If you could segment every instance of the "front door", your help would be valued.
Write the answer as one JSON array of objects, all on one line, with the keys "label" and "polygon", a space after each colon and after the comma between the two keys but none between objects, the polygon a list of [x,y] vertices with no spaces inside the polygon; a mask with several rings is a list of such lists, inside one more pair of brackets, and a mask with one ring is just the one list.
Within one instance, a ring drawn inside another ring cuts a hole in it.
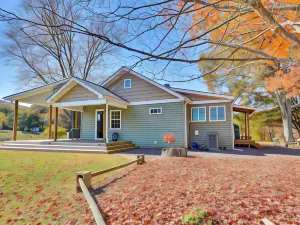
[{"label": "front door", "polygon": [[105,112],[101,111],[96,111],[96,139],[103,139],[103,113]]}]

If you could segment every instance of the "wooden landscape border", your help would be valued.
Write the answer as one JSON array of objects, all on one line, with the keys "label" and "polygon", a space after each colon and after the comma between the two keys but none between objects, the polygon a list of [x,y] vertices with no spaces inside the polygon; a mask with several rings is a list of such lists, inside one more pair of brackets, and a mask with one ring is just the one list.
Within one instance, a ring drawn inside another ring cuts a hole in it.
[{"label": "wooden landscape border", "polygon": [[99,209],[97,204],[94,199],[89,189],[91,189],[91,180],[92,178],[112,171],[120,169],[133,164],[135,163],[139,164],[143,164],[145,161],[145,156],[143,155],[137,155],[137,159],[133,161],[117,166],[107,169],[91,173],[90,171],[85,171],[77,172],[76,175],[76,191],[77,193],[82,192],[92,212],[94,218],[97,225],[106,225],[105,221]]}]

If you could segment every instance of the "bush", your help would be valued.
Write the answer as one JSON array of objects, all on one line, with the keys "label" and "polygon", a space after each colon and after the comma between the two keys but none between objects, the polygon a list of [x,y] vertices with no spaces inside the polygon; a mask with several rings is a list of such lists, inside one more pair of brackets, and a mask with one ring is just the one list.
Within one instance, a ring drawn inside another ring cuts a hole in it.
[{"label": "bush", "polygon": [[[61,139],[66,138],[66,135],[67,129],[62,127],[58,127],[57,134],[59,139]],[[45,129],[43,133],[41,134],[43,137],[48,138],[48,127],[45,127]],[[52,126],[52,137],[54,137],[54,126]]]},{"label": "bush", "polygon": [[204,210],[200,208],[196,208],[189,213],[183,216],[182,222],[183,224],[194,225],[212,225],[212,221],[210,217],[208,215],[207,211]]}]

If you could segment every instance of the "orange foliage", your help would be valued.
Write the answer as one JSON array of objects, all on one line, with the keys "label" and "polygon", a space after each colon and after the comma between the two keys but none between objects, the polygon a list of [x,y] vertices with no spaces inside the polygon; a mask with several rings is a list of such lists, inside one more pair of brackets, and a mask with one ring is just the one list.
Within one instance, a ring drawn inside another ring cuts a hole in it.
[{"label": "orange foliage", "polygon": [[166,142],[171,145],[173,143],[177,140],[176,139],[174,135],[175,134],[164,134],[163,138],[164,140],[164,142]]},{"label": "orange foliage", "polygon": [[[219,10],[213,6],[205,7],[200,2],[194,5],[194,11],[191,17],[191,22],[194,27],[190,32],[191,37],[197,40],[197,37],[205,32],[209,31],[208,35],[210,40],[217,42],[223,42],[240,45],[251,48],[255,50],[259,50],[277,58],[285,59],[289,59],[300,63],[300,46],[295,46],[288,40],[284,39],[271,27],[254,11],[240,14],[233,10],[231,12]],[[282,11],[271,9],[275,6],[282,6],[296,4],[300,4],[300,0],[261,0],[261,2],[281,27],[300,39],[300,33],[296,32],[294,24],[300,22],[299,12],[296,10],[286,10]],[[273,78],[267,79],[267,90],[271,91],[277,88],[288,90],[290,95],[295,95],[299,94],[299,69],[295,67],[290,68],[291,72],[277,75]],[[249,8],[246,0],[242,5],[240,1],[218,1],[217,6],[220,7]],[[210,31],[213,28],[229,20],[231,21],[217,29]],[[207,3],[212,3],[217,2],[216,0],[208,0]],[[273,65],[274,61],[269,64]],[[232,19],[235,15],[236,19]]]},{"label": "orange foliage", "polygon": [[268,91],[273,92],[277,89],[286,91],[289,95],[294,97],[298,95],[299,95],[300,89],[300,68],[298,67],[290,67],[289,72],[285,73],[281,70],[276,72],[274,76],[275,77],[266,78],[267,88],[268,86]]}]

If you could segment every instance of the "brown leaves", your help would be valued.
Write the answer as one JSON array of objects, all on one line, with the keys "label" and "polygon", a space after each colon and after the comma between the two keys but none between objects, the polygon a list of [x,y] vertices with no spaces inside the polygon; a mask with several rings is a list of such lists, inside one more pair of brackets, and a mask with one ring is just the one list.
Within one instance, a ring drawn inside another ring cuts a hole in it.
[{"label": "brown leaves", "polygon": [[267,218],[278,224],[298,224],[300,220],[300,178],[300,160],[288,158],[272,158],[232,159],[198,158],[170,158],[148,162],[107,188],[103,194],[98,197],[109,224],[181,224],[182,215],[194,208],[203,207],[212,215],[216,224],[259,224],[260,219]]}]

